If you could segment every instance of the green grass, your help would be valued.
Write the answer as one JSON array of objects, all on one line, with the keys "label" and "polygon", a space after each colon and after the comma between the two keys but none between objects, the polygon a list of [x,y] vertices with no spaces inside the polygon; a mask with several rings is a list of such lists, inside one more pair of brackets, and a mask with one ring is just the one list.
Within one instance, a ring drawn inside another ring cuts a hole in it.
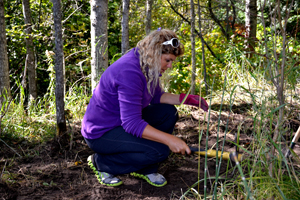
[{"label": "green grass", "polygon": [[[16,142],[21,140],[25,140],[30,143],[43,142],[55,137],[56,133],[56,117],[55,98],[47,93],[45,96],[34,101],[30,102],[30,104],[24,105],[24,99],[17,96],[12,100],[7,110],[7,111],[2,119],[1,128],[2,133],[0,137],[9,142]],[[79,85],[75,87],[70,89],[66,94],[65,99],[65,115],[68,127],[71,127],[69,123],[76,122],[80,122],[85,112],[86,106],[89,101],[89,95],[86,94],[84,88]]]}]

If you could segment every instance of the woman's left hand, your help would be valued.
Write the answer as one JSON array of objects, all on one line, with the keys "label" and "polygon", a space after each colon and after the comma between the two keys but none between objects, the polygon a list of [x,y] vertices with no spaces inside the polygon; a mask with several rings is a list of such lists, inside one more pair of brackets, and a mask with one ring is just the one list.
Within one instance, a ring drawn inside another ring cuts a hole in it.
[{"label": "woman's left hand", "polygon": [[[199,102],[200,100],[200,96],[196,95],[189,94],[186,99],[184,103],[185,104],[199,107],[200,102]],[[208,110],[208,105],[205,99],[201,97],[201,109],[202,109],[207,112]],[[184,99],[186,95],[187,94],[182,93],[179,97],[179,101],[182,102]]]}]

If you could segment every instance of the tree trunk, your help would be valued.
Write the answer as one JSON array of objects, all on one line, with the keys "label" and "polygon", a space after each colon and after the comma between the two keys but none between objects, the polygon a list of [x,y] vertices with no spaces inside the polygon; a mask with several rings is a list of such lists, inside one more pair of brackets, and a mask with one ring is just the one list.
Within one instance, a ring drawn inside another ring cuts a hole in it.
[{"label": "tree trunk", "polygon": [[147,0],[146,3],[146,16],[145,27],[146,35],[147,35],[151,32],[152,16],[151,17],[152,13],[152,8],[153,0]]},{"label": "tree trunk", "polygon": [[256,0],[246,0],[245,21],[246,35],[245,33],[246,41],[246,49],[248,53],[249,57],[253,57],[252,56],[255,51],[256,30],[257,28],[257,5]]},{"label": "tree trunk", "polygon": [[194,4],[193,0],[190,1],[191,7],[191,42],[192,60],[192,73],[191,94],[195,94],[195,87],[196,69],[196,65],[195,48],[195,19]]},{"label": "tree trunk", "polygon": [[66,123],[64,109],[64,69],[63,65],[64,55],[63,50],[62,29],[62,17],[61,4],[61,0],[52,0],[53,6],[53,17],[54,21],[55,37],[55,62],[56,84],[55,92],[56,104],[56,108],[57,128],[57,132],[58,136],[62,136],[65,131],[66,131]]},{"label": "tree trunk", "polygon": [[29,101],[32,99],[36,99],[37,97],[37,92],[36,77],[35,62],[34,51],[34,47],[33,40],[31,35],[32,31],[32,22],[31,15],[30,4],[29,0],[23,0],[23,12],[25,23],[26,28],[25,29],[26,37],[25,35],[26,47],[27,54],[26,59],[26,64],[28,72],[29,90]]},{"label": "tree trunk", "polygon": [[122,23],[122,48],[121,46],[122,51],[122,55],[124,55],[127,51],[129,48],[129,24],[128,26],[129,18],[129,6],[130,0],[123,0],[123,5],[122,20],[121,25]]},{"label": "tree trunk", "polygon": [[208,89],[207,74],[206,70],[205,55],[204,41],[202,33],[202,27],[201,18],[201,14],[200,1],[198,0],[198,8],[199,24],[199,34],[201,35],[202,57],[203,72],[205,87],[205,94],[208,95]]},{"label": "tree trunk", "polygon": [[9,69],[8,60],[7,49],[6,32],[5,28],[6,28],[5,22],[4,5],[4,1],[2,0],[0,0],[0,110],[2,106],[2,102],[4,102],[4,96],[9,97],[11,96],[10,84],[9,75]]},{"label": "tree trunk", "polygon": [[107,48],[108,44],[107,33],[107,24],[108,0],[92,0],[90,1],[91,5],[91,14],[90,18],[91,22],[91,58],[92,56],[91,65],[91,73],[92,92],[94,89],[97,85],[103,72],[108,66],[108,57]]}]

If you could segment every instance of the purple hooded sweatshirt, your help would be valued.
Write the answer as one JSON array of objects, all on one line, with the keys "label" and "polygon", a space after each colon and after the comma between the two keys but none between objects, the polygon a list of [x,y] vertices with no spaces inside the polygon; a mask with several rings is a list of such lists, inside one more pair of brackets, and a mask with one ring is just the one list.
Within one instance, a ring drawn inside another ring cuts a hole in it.
[{"label": "purple hooded sweatshirt", "polygon": [[83,118],[81,132],[83,136],[88,139],[95,139],[100,137],[107,132],[118,126],[122,126],[126,132],[134,135],[138,137],[142,137],[142,134],[147,124],[149,124],[142,119],[142,109],[146,107],[150,104],[159,104],[161,96],[164,92],[157,83],[153,97],[148,92],[146,79],[142,72],[139,61],[139,52],[134,48],[111,65],[105,71],[102,75],[99,83],[95,89],[89,103],[85,114]]}]

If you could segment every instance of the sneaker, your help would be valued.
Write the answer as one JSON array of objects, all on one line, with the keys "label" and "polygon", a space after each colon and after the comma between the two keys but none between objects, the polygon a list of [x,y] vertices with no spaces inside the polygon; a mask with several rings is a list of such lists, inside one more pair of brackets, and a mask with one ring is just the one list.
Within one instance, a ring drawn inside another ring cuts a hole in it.
[{"label": "sneaker", "polygon": [[95,175],[100,183],[100,184],[108,186],[118,186],[122,184],[123,182],[118,178],[111,174],[105,172],[101,172],[96,169],[93,157],[95,155],[90,155],[87,160],[89,165],[95,174]]},{"label": "sneaker", "polygon": [[154,173],[145,175],[134,172],[130,173],[130,175],[141,178],[145,180],[150,184],[157,187],[161,187],[167,184],[167,182],[163,175],[162,175],[158,173]]}]

